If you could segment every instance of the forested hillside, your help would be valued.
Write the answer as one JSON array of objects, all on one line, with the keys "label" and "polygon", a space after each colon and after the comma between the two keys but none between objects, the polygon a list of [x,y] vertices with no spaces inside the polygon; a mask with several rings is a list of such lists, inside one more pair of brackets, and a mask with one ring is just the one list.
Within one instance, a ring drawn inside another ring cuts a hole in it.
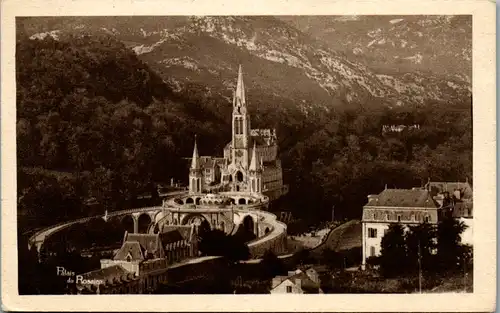
[{"label": "forested hillside", "polygon": [[[85,200],[93,197],[111,210],[128,207],[138,194],[154,190],[154,183],[187,178],[186,156],[191,155],[194,135],[198,135],[199,152],[204,155],[221,155],[223,146],[230,140],[230,92],[224,97],[212,93],[203,86],[190,83],[180,92],[172,91],[168,84],[119,41],[109,36],[76,37],[55,40],[48,36],[44,39],[17,38],[17,133],[19,213],[21,217],[36,219],[37,226],[84,215],[96,214],[83,205]],[[339,107],[328,111],[320,110],[303,111],[280,102],[268,106],[255,108],[249,103],[253,127],[277,127],[285,182],[290,185],[290,192],[283,204],[297,215],[316,220],[330,217],[332,204],[336,206],[337,217],[358,217],[369,193],[379,192],[386,184],[391,187],[413,187],[429,179],[454,181],[472,177],[472,139],[471,102],[437,102],[391,109],[378,105],[350,104],[348,108]],[[417,125],[421,128],[395,133],[382,133],[383,125]],[[271,103],[277,99],[271,97],[258,100]]]},{"label": "forested hillside", "polygon": [[180,177],[185,174],[181,156],[187,156],[192,147],[192,140],[195,133],[208,141],[222,142],[224,137],[219,130],[221,122],[205,105],[194,93],[178,99],[164,82],[121,43],[110,37],[81,37],[63,41],[20,38],[17,44],[17,127],[18,183],[21,212],[35,214],[41,221],[45,218],[52,221],[86,213],[80,212],[77,204],[93,196],[100,202],[117,207],[127,206],[128,201],[144,191],[151,190],[155,181],[169,181],[171,177]]}]

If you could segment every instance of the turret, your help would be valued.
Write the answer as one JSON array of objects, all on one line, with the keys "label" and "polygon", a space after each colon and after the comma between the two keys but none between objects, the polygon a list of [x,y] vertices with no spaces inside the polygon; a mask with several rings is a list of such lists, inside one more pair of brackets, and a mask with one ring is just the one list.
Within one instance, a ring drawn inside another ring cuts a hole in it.
[{"label": "turret", "polygon": [[251,193],[261,193],[262,191],[262,160],[259,161],[258,155],[256,147],[256,143],[254,140],[254,146],[252,152],[252,156],[250,165],[249,169],[250,189]]},{"label": "turret", "polygon": [[193,155],[191,163],[189,178],[189,192],[192,193],[201,193],[202,189],[202,173],[199,162],[199,156],[197,146],[196,137],[195,135],[195,140],[194,144]]},{"label": "turret", "polygon": [[254,140],[254,146],[252,152],[252,156],[250,165],[249,170],[252,171],[257,171],[258,169],[258,165],[260,165],[257,159],[256,147],[256,143]]},{"label": "turret", "polygon": [[191,165],[191,169],[199,169],[199,156],[197,147],[196,134],[195,136],[194,147],[193,151],[193,155]]}]

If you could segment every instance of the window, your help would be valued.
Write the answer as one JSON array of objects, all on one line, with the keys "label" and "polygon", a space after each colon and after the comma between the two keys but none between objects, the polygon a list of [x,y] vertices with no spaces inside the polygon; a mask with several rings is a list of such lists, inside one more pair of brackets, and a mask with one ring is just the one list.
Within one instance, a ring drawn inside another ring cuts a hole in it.
[{"label": "window", "polygon": [[369,238],[376,238],[377,236],[377,229],[372,228],[368,228],[368,234]]},{"label": "window", "polygon": [[370,249],[370,255],[371,257],[375,256],[375,247],[371,246]]},{"label": "window", "polygon": [[286,286],[286,292],[288,293],[292,293],[292,286]]},{"label": "window", "polygon": [[397,217],[397,221],[400,222],[401,222],[401,215],[398,215]]},{"label": "window", "polygon": [[430,219],[429,216],[425,216],[424,221],[426,222],[424,223],[429,223]]}]

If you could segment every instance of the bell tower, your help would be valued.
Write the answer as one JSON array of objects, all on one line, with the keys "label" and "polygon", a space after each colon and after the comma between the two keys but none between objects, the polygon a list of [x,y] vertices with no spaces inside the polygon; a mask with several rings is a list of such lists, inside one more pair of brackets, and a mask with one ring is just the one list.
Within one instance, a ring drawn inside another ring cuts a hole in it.
[{"label": "bell tower", "polygon": [[250,118],[247,111],[243,78],[242,68],[240,64],[239,68],[236,92],[234,93],[233,100],[232,127],[232,163],[237,167],[241,167],[246,170],[249,165],[249,152],[250,126]]}]

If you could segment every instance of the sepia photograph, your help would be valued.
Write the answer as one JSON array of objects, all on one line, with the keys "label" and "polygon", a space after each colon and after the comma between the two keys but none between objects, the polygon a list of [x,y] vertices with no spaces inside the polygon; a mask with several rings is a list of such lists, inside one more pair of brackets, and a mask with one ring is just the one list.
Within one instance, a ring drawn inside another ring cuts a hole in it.
[{"label": "sepia photograph", "polygon": [[[473,66],[473,13],[469,14],[381,14],[199,15],[15,15],[14,82],[15,181],[14,222],[11,231],[17,253],[17,292],[19,296],[117,295],[251,295],[360,294],[473,295],[476,290],[478,224],[473,203],[482,185],[477,176],[476,113],[477,102]],[[490,203],[489,220],[495,220],[494,203]]]}]

